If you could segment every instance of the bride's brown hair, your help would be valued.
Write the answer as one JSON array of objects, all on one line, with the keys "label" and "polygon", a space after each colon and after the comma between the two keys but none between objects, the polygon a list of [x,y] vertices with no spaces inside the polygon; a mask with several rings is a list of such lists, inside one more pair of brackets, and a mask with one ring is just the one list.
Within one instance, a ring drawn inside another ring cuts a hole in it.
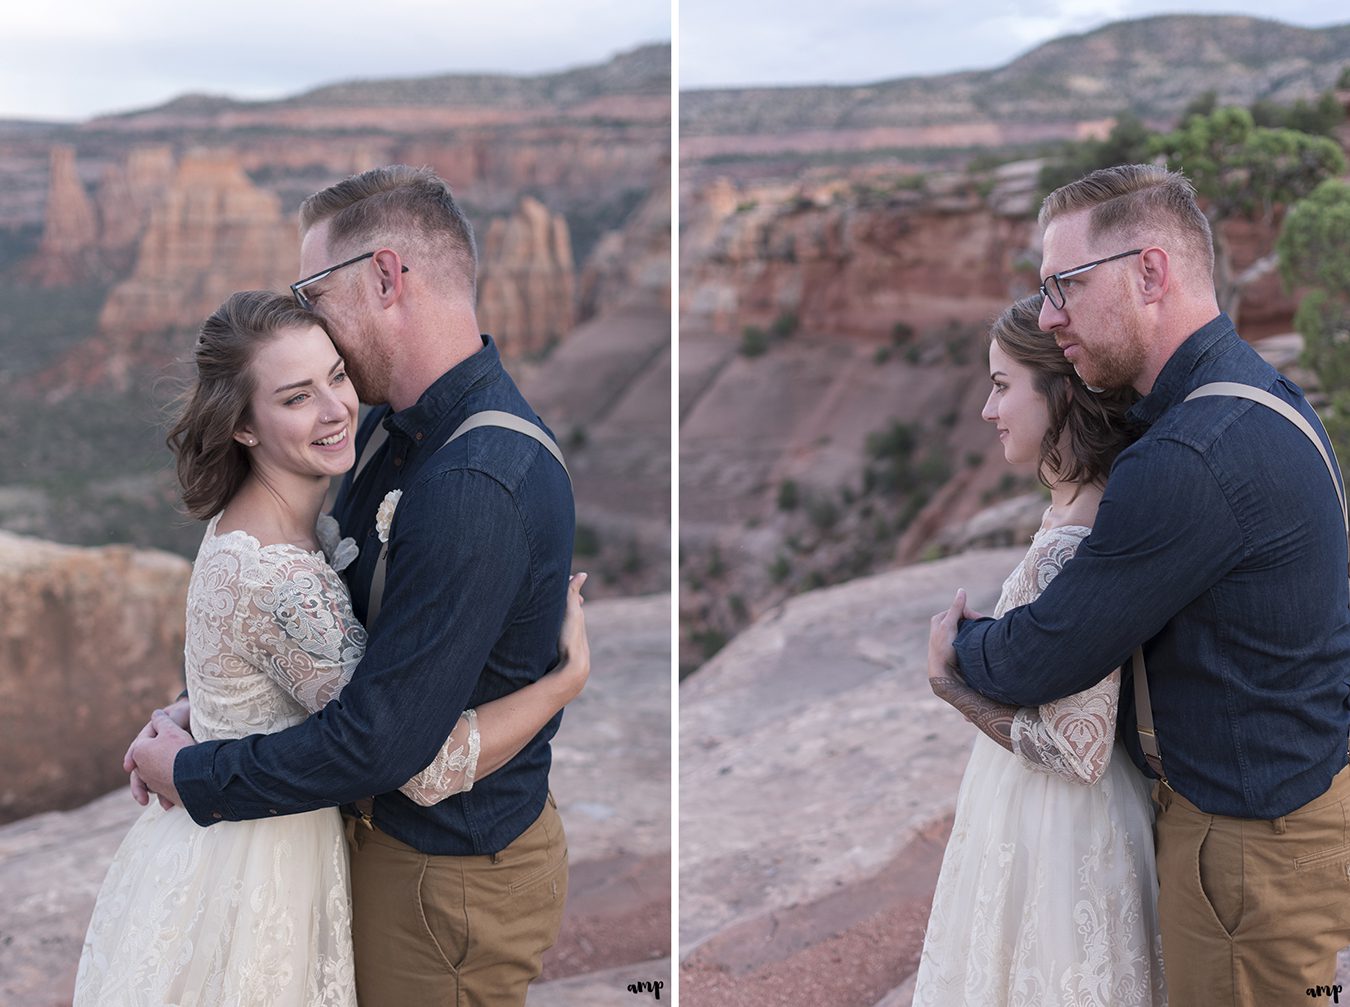
[{"label": "bride's brown hair", "polygon": [[[1041,330],[1038,321],[1043,297],[1038,293],[1011,304],[992,325],[989,336],[1008,356],[1032,372],[1034,389],[1046,399],[1050,421],[1040,446],[1038,477],[1048,488],[1051,484],[1045,473],[1053,473],[1060,481],[1081,484],[1104,482],[1117,455],[1131,442],[1124,414],[1139,396],[1131,389],[1090,392],[1056,344],[1052,335]],[[1067,432],[1067,458],[1061,451],[1061,441]]]},{"label": "bride's brown hair", "polygon": [[190,516],[203,521],[219,512],[238,490],[251,468],[247,450],[233,438],[239,426],[250,419],[250,401],[256,385],[250,365],[258,348],[284,329],[317,326],[328,331],[320,317],[300,307],[290,298],[268,291],[246,291],[234,293],[204,322],[194,348],[195,379],[181,396],[166,442],[174,454],[184,507]]}]

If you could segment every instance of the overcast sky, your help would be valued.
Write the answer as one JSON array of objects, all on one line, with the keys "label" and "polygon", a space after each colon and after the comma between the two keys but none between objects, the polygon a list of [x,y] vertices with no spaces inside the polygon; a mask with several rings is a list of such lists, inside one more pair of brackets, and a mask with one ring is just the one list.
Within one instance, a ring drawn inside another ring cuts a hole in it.
[{"label": "overcast sky", "polygon": [[757,0],[680,0],[680,87],[800,83],[863,83],[900,77],[999,67],[1040,43],[1062,35],[1087,31],[1112,21],[1162,13],[1245,13],[1313,28],[1350,22],[1350,10],[1343,0],[1285,0],[1277,5],[1265,0],[1021,0],[789,0],[771,6]]},{"label": "overcast sky", "polygon": [[644,43],[671,40],[670,0],[567,0],[551,3],[534,0],[384,0],[383,4],[350,0],[232,0],[228,3],[184,3],[178,0],[32,0],[8,4],[0,20],[0,118],[70,120],[155,105],[187,92],[209,92],[241,98],[279,98],[326,83],[358,77],[383,78],[480,71],[531,74],[596,63]]}]

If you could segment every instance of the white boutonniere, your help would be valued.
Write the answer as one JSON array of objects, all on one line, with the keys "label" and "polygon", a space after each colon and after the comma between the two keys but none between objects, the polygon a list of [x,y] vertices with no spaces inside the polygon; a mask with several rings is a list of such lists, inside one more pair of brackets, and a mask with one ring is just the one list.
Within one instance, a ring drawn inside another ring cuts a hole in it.
[{"label": "white boutonniere", "polygon": [[376,529],[378,538],[381,543],[388,543],[390,530],[396,507],[402,495],[402,491],[395,489],[386,494],[377,511],[376,518]]},{"label": "white boutonniere", "polygon": [[331,567],[337,572],[341,572],[357,558],[359,550],[353,538],[349,537],[341,538],[337,520],[328,513],[320,516],[316,524],[316,536],[326,559]]}]

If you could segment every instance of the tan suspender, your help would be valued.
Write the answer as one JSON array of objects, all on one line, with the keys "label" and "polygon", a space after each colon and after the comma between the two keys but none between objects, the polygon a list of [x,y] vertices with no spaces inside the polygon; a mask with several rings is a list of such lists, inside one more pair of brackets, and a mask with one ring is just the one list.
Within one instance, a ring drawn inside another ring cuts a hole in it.
[{"label": "tan suspender", "polygon": [[[514,414],[497,410],[486,410],[472,414],[464,420],[441,446],[442,448],[471,430],[485,426],[495,426],[513,430],[535,439],[556,459],[571,480],[570,474],[558,445],[541,427]],[[381,543],[381,549],[372,578],[365,622],[367,628],[373,625],[381,607],[387,568],[388,542]],[[353,472],[353,482],[371,459],[378,448],[387,439],[388,433],[381,425],[371,435]]]},{"label": "tan suspender", "polygon": [[[1331,477],[1341,507],[1348,538],[1350,536],[1350,514],[1347,510],[1345,494],[1337,473],[1339,467],[1333,451],[1330,455],[1308,420],[1294,407],[1270,393],[1256,387],[1234,382],[1214,382],[1201,386],[1190,393],[1185,400],[1213,396],[1230,396],[1249,399],[1277,412],[1299,428],[1317,449]],[[1142,648],[1135,648],[1132,659],[1137,726],[1140,744],[1146,762],[1163,782],[1167,782],[1162,766],[1160,752],[1155,731]]]}]

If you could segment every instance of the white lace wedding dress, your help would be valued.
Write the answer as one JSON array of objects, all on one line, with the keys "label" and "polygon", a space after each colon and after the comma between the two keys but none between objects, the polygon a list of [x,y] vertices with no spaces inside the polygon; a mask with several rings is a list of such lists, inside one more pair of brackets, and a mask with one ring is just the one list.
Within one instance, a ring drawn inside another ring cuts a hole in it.
[{"label": "white lace wedding dress", "polygon": [[[952,831],[941,868],[917,977],[914,1004],[926,1007],[1069,1007],[1155,1007],[1166,1003],[1156,905],[1156,881],[1149,786],[1122,749],[1113,752],[1119,683],[1116,671],[1095,687],[1051,704],[1017,711],[1012,731],[1015,754],[978,733],[959,792]],[[1074,553],[1091,529],[1076,526],[1039,530],[1026,557],[1005,582],[995,615],[1034,600]]]},{"label": "white lace wedding dress", "polygon": [[[255,821],[225,822],[201,829],[181,807],[164,812],[153,799],[115,853],[89,924],[76,982],[74,1007],[356,1007],[351,939],[348,861],[340,813],[334,808]],[[365,651],[366,633],[352,613],[345,583],[323,554],[288,545],[263,545],[243,531],[215,535],[218,517],[211,520],[196,560],[188,592],[185,670],[192,706],[192,732],[198,741],[274,732],[300,722],[338,695]],[[479,745],[475,712],[466,710],[433,763],[401,790],[419,803],[430,804],[472,786]],[[319,530],[328,552],[350,560],[351,542],[336,543],[336,523],[325,517]]]}]

